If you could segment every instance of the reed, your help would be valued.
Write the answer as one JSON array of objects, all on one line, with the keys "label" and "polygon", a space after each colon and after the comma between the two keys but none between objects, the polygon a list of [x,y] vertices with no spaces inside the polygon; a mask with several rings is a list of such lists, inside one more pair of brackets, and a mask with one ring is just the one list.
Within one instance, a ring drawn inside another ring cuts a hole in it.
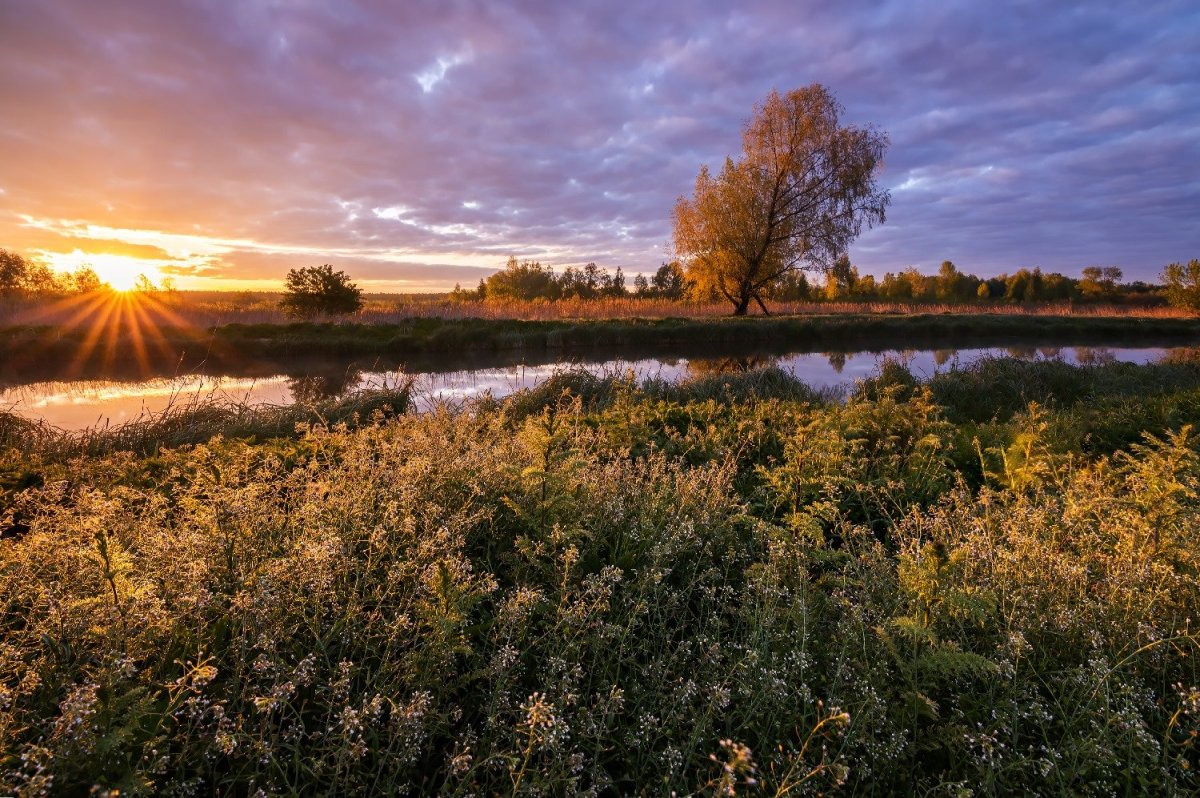
[{"label": "reed", "polygon": [[[731,314],[728,303],[628,298],[579,299],[519,301],[515,300],[459,301],[436,295],[367,296],[363,309],[349,316],[327,319],[334,324],[397,324],[410,319],[572,321],[577,320],[725,318]],[[946,303],[938,302],[771,302],[767,304],[773,315],[828,315],[997,314],[1022,317],[1055,316],[1077,317],[1192,318],[1195,313],[1166,305],[1127,305],[1084,302],[1060,302],[1017,304],[1001,302]],[[145,301],[165,311],[155,318],[156,325],[194,330],[233,324],[287,324],[293,321],[278,305],[282,295],[265,293],[247,295],[210,292],[155,294]],[[51,298],[0,299],[0,326],[63,326],[72,320],[79,310],[76,305]]]},{"label": "reed", "polygon": [[101,457],[117,452],[130,452],[140,456],[150,456],[162,450],[208,441],[217,436],[256,440],[296,436],[297,430],[313,424],[357,426],[408,411],[412,397],[412,385],[410,381],[399,387],[356,391],[334,400],[283,405],[251,404],[226,397],[191,395],[180,397],[161,411],[144,414],[121,424],[96,426],[76,431],[59,430],[43,422],[29,420],[7,411],[0,411],[0,449],[9,448],[45,459],[62,460],[74,457]]}]

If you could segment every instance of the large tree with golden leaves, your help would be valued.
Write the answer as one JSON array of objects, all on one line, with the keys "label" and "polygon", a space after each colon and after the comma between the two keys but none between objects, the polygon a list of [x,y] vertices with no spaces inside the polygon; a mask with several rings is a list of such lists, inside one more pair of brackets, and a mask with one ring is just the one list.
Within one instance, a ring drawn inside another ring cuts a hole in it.
[{"label": "large tree with golden leaves", "polygon": [[693,198],[679,197],[674,212],[674,249],[698,290],[725,297],[735,306],[734,315],[745,315],[752,300],[766,311],[762,295],[783,276],[798,268],[827,269],[860,233],[863,227],[883,222],[890,195],[875,182],[888,142],[887,134],[872,127],[843,126],[838,122],[843,109],[826,87],[815,84],[780,95],[774,90],[754,112],[743,133],[743,154],[737,162],[729,157],[715,178],[705,166],[700,170]]}]

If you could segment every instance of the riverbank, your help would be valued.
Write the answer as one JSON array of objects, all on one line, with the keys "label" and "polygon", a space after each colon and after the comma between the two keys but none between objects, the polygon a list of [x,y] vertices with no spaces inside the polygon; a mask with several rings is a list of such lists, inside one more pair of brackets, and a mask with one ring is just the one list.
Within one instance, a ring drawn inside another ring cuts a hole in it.
[{"label": "riverbank", "polygon": [[1200,343],[1200,319],[1120,316],[1036,316],[990,313],[982,314],[844,314],[743,318],[569,320],[541,321],[417,318],[386,324],[325,323],[231,324],[203,330],[142,328],[91,329],[38,326],[12,327],[0,330],[0,372],[9,373],[59,362],[150,365],[165,362],[178,369],[204,362],[253,357],[289,358],[319,356],[411,356],[435,353],[459,355],[494,352],[583,352],[600,349],[646,354],[696,355],[714,347],[753,347],[770,351],[837,351],[1023,344],[1048,345],[1187,345]]}]

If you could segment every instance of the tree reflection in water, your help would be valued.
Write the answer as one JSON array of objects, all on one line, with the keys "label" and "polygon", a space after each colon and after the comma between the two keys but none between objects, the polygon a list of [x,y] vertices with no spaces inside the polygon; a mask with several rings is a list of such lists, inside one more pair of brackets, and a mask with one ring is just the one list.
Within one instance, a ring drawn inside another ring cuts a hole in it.
[{"label": "tree reflection in water", "polygon": [[1036,347],[1023,345],[1008,346],[1006,350],[1010,357],[1023,360],[1031,360],[1036,359],[1038,351]]},{"label": "tree reflection in water", "polygon": [[706,359],[693,359],[688,361],[688,371],[690,376],[695,378],[726,374],[740,374],[775,365],[778,361],[778,357],[766,355],[751,355],[753,356]]},{"label": "tree reflection in water", "polygon": [[316,404],[341,397],[359,384],[363,373],[361,369],[351,367],[342,371],[289,377],[288,385],[293,401],[300,404]]},{"label": "tree reflection in water", "polygon": [[1116,357],[1111,349],[1100,347],[1075,347],[1075,359],[1077,364],[1089,366],[1094,365],[1099,365],[1116,362]]}]

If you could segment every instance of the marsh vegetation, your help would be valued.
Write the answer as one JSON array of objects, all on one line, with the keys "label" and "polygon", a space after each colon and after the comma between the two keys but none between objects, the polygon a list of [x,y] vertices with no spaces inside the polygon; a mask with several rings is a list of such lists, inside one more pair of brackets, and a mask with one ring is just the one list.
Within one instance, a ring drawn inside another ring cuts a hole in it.
[{"label": "marsh vegetation", "polygon": [[1195,619],[1200,597],[1200,448],[1191,425],[1200,413],[1200,366],[1193,362],[1084,366],[996,358],[922,382],[897,363],[886,363],[842,402],[829,399],[774,368],[696,376],[678,383],[566,372],[533,389],[420,414],[379,412],[180,444],[149,435],[83,451],[11,429],[0,457],[0,785],[21,795],[119,789],[128,793],[661,794],[1012,793],[1183,794],[1196,790],[1200,679]]}]

